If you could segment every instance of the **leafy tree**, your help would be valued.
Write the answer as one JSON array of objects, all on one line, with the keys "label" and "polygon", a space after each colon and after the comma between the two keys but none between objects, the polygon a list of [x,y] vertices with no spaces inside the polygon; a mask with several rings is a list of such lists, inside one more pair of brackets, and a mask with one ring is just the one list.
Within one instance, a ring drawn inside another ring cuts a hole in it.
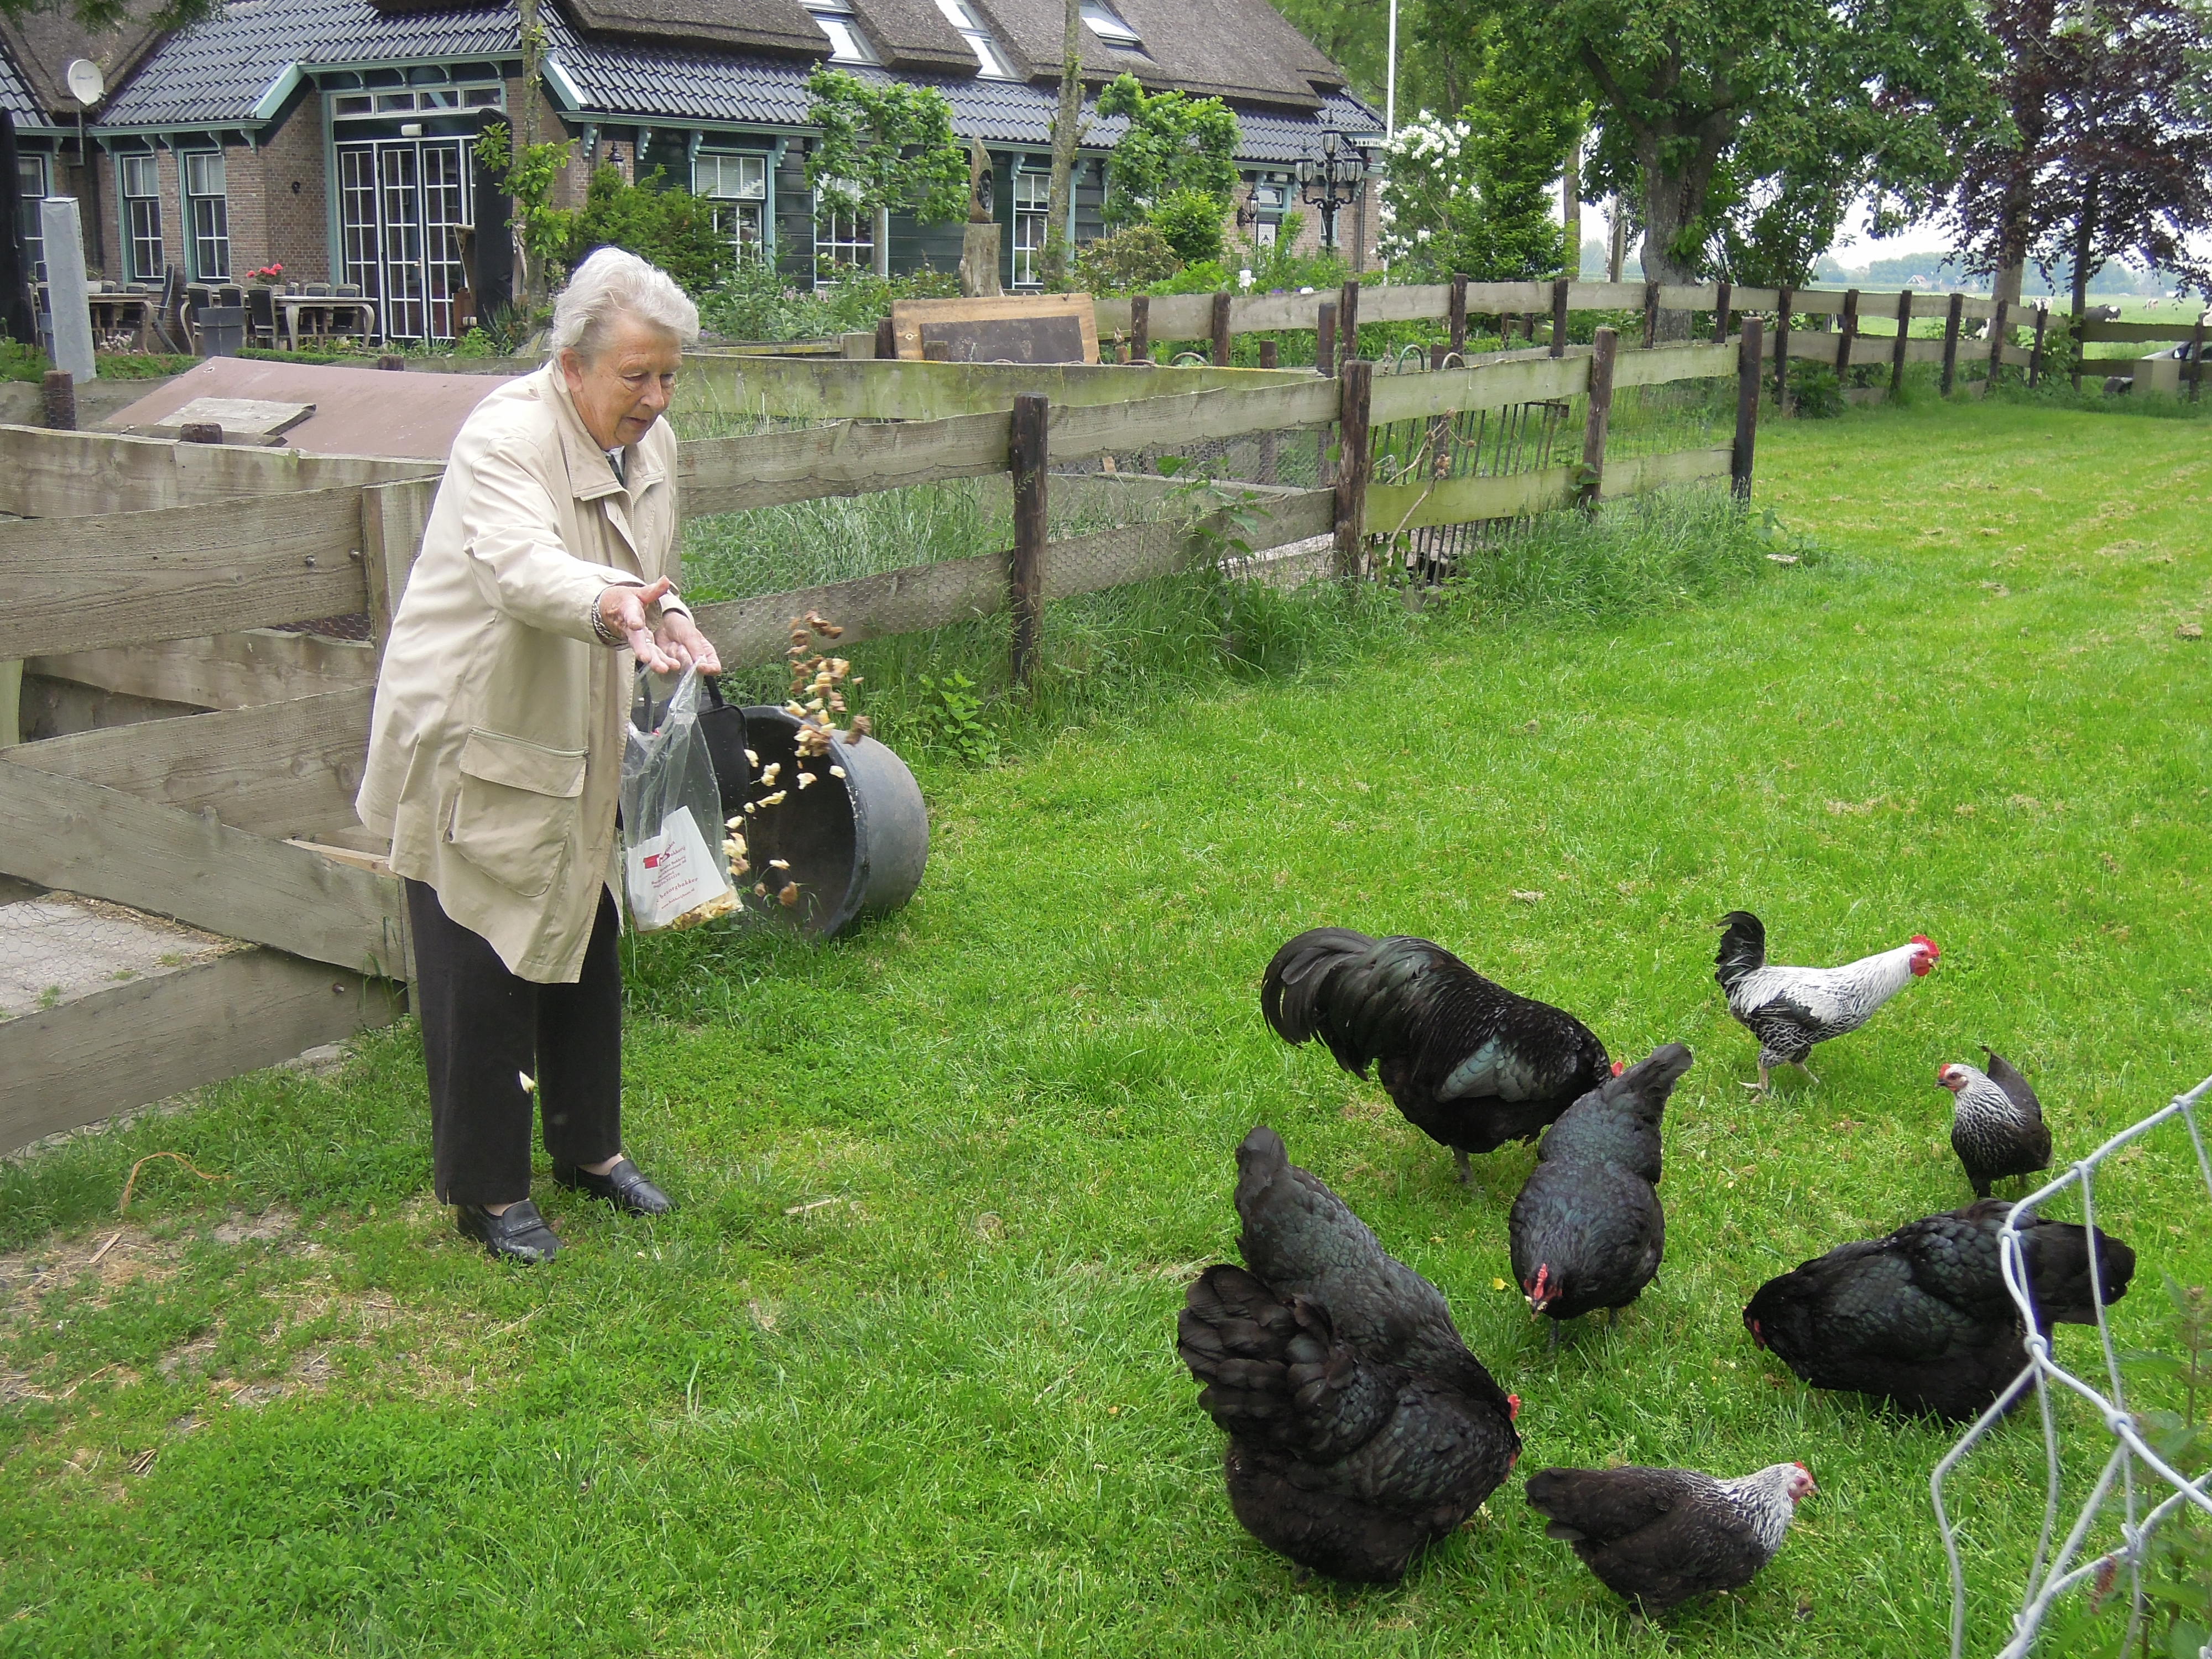
[{"label": "leafy tree", "polygon": [[689,192],[667,186],[663,170],[656,167],[647,178],[630,185],[615,166],[603,166],[592,174],[583,210],[573,216],[573,234],[567,254],[572,266],[593,247],[611,244],[641,256],[667,272],[695,296],[713,288],[736,258],[733,246],[714,226],[710,204]]},{"label": "leafy tree", "polygon": [[1052,134],[1051,163],[1048,180],[1047,226],[1041,273],[1043,286],[1056,290],[1065,287],[1070,255],[1068,228],[1071,223],[1073,173],[1083,130],[1081,65],[1081,0],[1064,0],[1063,54]]},{"label": "leafy tree", "polygon": [[2001,297],[2018,300],[2022,268],[2033,258],[2047,276],[2068,270],[2075,313],[2084,310],[2089,282],[2115,258],[2172,271],[2204,290],[2212,279],[2212,263],[2191,252],[2190,240],[2212,227],[2212,16],[2189,0],[1994,0],[1990,25],[2007,52],[1998,87],[2011,115],[2011,130],[1971,149],[1949,210],[1950,225],[1972,271],[1997,273]]},{"label": "leafy tree", "polygon": [[1561,231],[1553,216],[1553,192],[1577,131],[1581,111],[1563,99],[1556,83],[1517,68],[1494,38],[1487,43],[1469,101],[1455,121],[1426,116],[1401,126],[1385,151],[1389,167],[1382,197],[1381,250],[1393,265],[1435,280],[1462,271],[1479,281],[1507,281],[1552,275],[1561,264]]},{"label": "leafy tree", "polygon": [[[1584,189],[1632,193],[1644,228],[1643,270],[1657,281],[1686,282],[1727,256],[1721,221],[1734,214],[1740,246],[1773,240],[1757,216],[1785,184],[1826,181],[1847,202],[1864,191],[1876,198],[1878,228],[1927,210],[1954,175],[1957,150],[2002,120],[1988,84],[1996,54],[1973,0],[1429,0],[1432,8],[1454,7],[1473,24],[1494,17],[1504,46],[1523,62],[1561,64],[1592,95],[1600,137]],[[1800,240],[1818,240],[1821,231],[1797,226]]]},{"label": "leafy tree", "polygon": [[479,134],[475,147],[477,160],[489,171],[500,174],[511,201],[510,219],[522,264],[522,287],[529,306],[543,301],[559,264],[568,257],[574,233],[576,211],[550,205],[554,187],[571,161],[573,141],[527,143],[516,150],[510,129],[503,123],[489,123]]},{"label": "leafy tree", "polygon": [[1095,294],[1119,294],[1141,290],[1173,275],[1180,263],[1172,247],[1153,225],[1140,223],[1091,241],[1075,259],[1075,280],[1079,287]]},{"label": "leafy tree", "polygon": [[1103,91],[1095,106],[1098,118],[1127,117],[1128,129],[1109,153],[1104,216],[1109,227],[1146,221],[1153,207],[1177,190],[1200,191],[1213,198],[1223,216],[1232,209],[1238,177],[1234,159],[1240,139],[1236,115],[1217,97],[1193,98],[1176,91],[1146,94],[1134,76],[1124,73]]},{"label": "leafy tree", "polygon": [[823,134],[806,159],[805,177],[817,198],[817,213],[872,217],[878,210],[909,212],[927,224],[964,218],[968,208],[969,161],[967,148],[953,137],[951,106],[937,89],[896,82],[866,82],[840,70],[818,65],[808,76],[809,119]]}]

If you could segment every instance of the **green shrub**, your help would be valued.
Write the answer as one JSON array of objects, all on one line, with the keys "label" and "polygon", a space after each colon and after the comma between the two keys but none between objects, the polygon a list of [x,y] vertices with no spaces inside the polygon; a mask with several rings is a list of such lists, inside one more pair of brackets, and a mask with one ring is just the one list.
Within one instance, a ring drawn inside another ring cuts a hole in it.
[{"label": "green shrub", "polygon": [[1185,264],[1220,261],[1224,246],[1223,221],[1224,216],[1219,199],[1209,191],[1193,188],[1176,188],[1154,204],[1147,219],[1150,225]]},{"label": "green shrub", "polygon": [[604,165],[592,174],[585,204],[576,217],[568,260],[572,269],[591,250],[604,244],[622,247],[663,269],[694,296],[708,292],[735,260],[735,247],[714,225],[708,202],[668,185],[659,167],[638,184],[627,183],[617,167]]},{"label": "green shrub", "polygon": [[886,279],[860,271],[817,288],[793,289],[776,270],[763,262],[748,260],[724,272],[711,290],[699,296],[702,329],[727,340],[781,341],[818,338],[843,332],[872,329],[896,299],[955,297],[959,293],[957,274],[926,270]]},{"label": "green shrub", "polygon": [[1150,224],[1139,224],[1091,242],[1079,252],[1073,264],[1077,289],[1097,295],[1116,295],[1142,290],[1172,276],[1179,267],[1176,254],[1158,230]]},{"label": "green shrub", "polygon": [[1789,384],[1794,412],[1802,417],[1817,419],[1832,417],[1841,414],[1848,405],[1840,384],[1833,369],[1815,361],[1803,360],[1792,363],[1789,376]]}]

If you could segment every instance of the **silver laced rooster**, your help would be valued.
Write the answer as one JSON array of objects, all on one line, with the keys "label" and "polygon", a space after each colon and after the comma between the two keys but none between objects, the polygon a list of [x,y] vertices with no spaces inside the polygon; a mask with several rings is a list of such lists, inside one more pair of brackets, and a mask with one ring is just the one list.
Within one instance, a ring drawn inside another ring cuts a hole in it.
[{"label": "silver laced rooster", "polygon": [[1815,1084],[1805,1060],[1815,1045],[1855,1030],[1913,979],[1925,976],[1941,957],[1940,948],[1924,934],[1915,934],[1905,945],[1835,968],[1771,965],[1766,962],[1765,927],[1753,914],[1738,909],[1725,916],[1715,977],[1725,993],[1730,1014],[1759,1040],[1759,1081],[1745,1087],[1767,1091],[1772,1066],[1794,1063]]}]

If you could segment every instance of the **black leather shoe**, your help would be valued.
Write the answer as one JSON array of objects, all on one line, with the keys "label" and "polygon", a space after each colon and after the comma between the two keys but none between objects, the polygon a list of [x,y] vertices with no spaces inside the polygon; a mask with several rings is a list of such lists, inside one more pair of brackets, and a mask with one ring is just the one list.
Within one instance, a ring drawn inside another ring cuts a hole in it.
[{"label": "black leather shoe", "polygon": [[605,1175],[592,1174],[579,1167],[554,1165],[554,1179],[565,1187],[607,1200],[623,1212],[637,1216],[659,1216],[669,1213],[673,1208],[672,1200],[625,1157]]},{"label": "black leather shoe", "polygon": [[562,1244],[530,1200],[513,1203],[502,1213],[494,1214],[479,1206],[460,1206],[457,1211],[457,1226],[463,1234],[482,1242],[493,1258],[533,1265],[557,1255]]}]

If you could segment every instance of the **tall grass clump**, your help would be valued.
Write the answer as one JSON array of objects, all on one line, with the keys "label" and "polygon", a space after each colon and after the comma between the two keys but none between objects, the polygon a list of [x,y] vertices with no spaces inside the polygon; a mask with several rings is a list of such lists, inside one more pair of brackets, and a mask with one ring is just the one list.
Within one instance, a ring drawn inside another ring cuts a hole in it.
[{"label": "tall grass clump", "polygon": [[1747,513],[1722,486],[1668,489],[1607,506],[1594,514],[1559,511],[1517,524],[1494,548],[1462,556],[1447,585],[1446,614],[1468,622],[1509,617],[1533,617],[1563,623],[1598,623],[1705,603],[1757,580],[1771,562],[1817,562],[1819,550],[1785,530],[1773,514]]}]

